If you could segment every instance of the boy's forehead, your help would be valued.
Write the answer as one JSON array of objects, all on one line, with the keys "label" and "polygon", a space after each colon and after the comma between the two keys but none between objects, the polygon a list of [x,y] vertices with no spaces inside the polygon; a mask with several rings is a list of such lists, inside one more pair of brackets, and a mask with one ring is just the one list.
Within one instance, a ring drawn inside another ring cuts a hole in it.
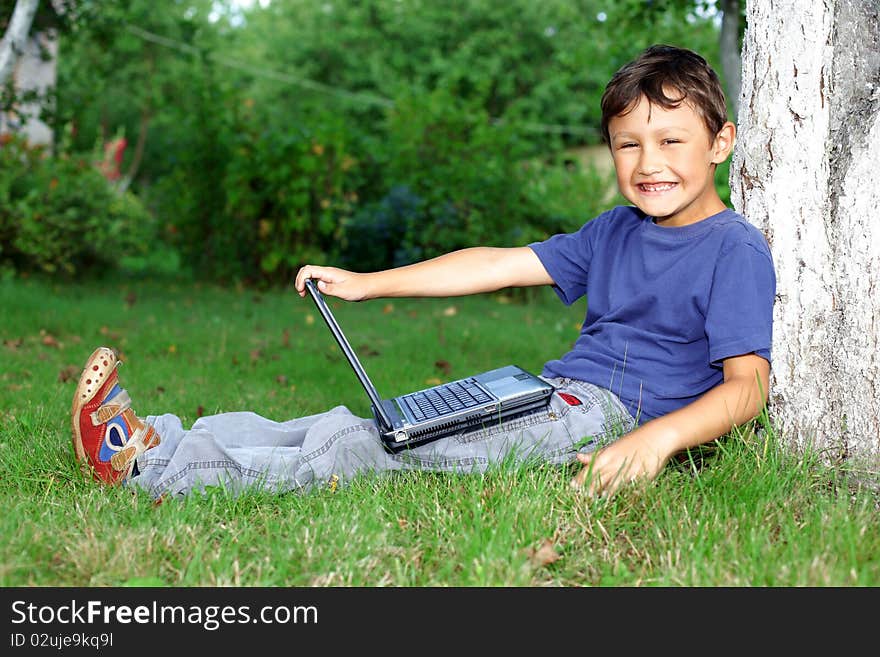
[{"label": "boy's forehead", "polygon": [[676,106],[668,108],[650,101],[646,96],[642,95],[623,111],[613,116],[608,123],[610,131],[630,129],[634,127],[644,127],[650,124],[653,127],[673,127],[692,128],[695,123],[702,125],[703,121],[701,114],[685,98]]}]

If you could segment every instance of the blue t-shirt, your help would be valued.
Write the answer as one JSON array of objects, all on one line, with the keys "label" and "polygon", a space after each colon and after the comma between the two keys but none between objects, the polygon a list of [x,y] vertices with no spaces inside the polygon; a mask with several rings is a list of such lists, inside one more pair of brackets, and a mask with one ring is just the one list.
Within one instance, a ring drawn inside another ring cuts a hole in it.
[{"label": "blue t-shirt", "polygon": [[634,416],[642,421],[658,417],[690,403],[723,380],[722,361],[729,357],[754,353],[770,361],[773,306],[776,282],[772,257],[764,236],[740,215],[729,209],[684,227],[663,227],[634,207],[619,206],[600,215],[574,233],[558,235],[530,245],[554,281],[554,289],[567,306],[586,294],[588,309],[579,337],[570,352],[545,364],[542,375],[583,380],[615,392]]}]

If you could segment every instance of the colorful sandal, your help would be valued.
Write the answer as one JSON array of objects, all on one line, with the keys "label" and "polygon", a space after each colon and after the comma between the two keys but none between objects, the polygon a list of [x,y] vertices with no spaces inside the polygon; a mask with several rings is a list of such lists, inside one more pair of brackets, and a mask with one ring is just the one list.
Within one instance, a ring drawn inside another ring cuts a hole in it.
[{"label": "colorful sandal", "polygon": [[137,456],[160,443],[160,438],[157,432],[139,418],[131,408],[131,400],[127,392],[119,387],[116,369],[120,363],[113,349],[99,347],[90,356],[81,375],[73,398],[72,415],[73,445],[76,457],[91,473],[94,478],[107,484],[116,484],[130,475]]}]

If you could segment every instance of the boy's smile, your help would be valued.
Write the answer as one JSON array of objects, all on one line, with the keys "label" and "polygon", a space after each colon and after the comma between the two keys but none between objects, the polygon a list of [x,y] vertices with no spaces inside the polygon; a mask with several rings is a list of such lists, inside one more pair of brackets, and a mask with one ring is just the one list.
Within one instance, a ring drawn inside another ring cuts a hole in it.
[{"label": "boy's smile", "polygon": [[618,185],[623,196],[661,225],[680,226],[691,224],[717,213],[725,208],[714,186],[714,166],[726,159],[733,145],[735,128],[731,122],[725,123],[718,135],[710,135],[702,118],[686,101],[673,110],[651,104],[643,97],[627,113],[615,116],[609,122],[610,147],[616,170]]}]

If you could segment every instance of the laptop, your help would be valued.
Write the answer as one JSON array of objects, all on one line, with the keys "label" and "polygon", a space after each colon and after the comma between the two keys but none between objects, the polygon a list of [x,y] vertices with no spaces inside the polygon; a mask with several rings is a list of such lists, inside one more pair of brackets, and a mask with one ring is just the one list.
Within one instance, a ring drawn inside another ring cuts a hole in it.
[{"label": "laptop", "polygon": [[389,399],[383,399],[375,388],[313,280],[307,279],[305,286],[330,330],[367,394],[384,446],[393,453],[427,443],[443,437],[459,434],[489,426],[500,421],[536,412],[546,408],[554,390],[553,386],[537,376],[515,365],[510,365]]}]

